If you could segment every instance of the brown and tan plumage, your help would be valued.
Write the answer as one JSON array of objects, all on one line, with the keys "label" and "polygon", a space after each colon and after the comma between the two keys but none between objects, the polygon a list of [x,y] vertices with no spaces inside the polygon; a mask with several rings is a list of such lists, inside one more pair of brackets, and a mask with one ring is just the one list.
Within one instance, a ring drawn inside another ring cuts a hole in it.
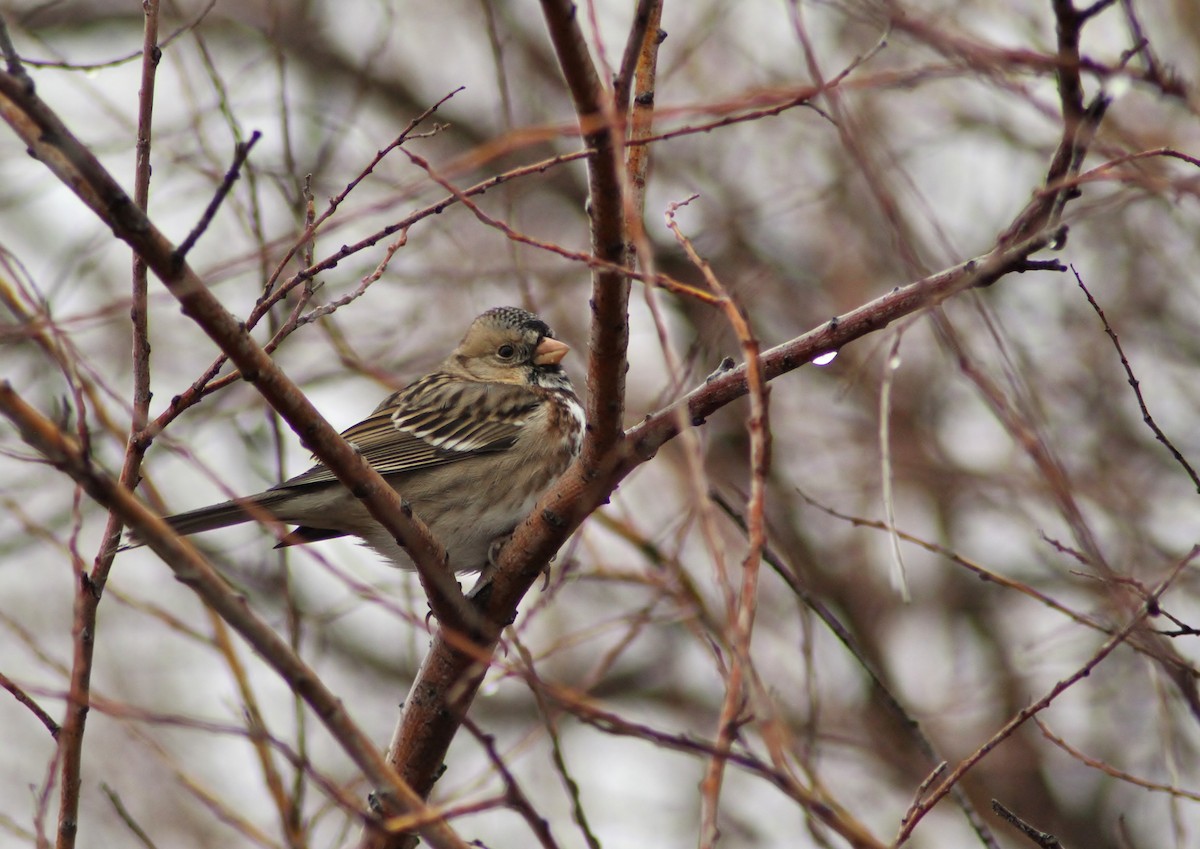
[{"label": "brown and tan plumage", "polygon": [[[385,399],[370,416],[342,434],[402,496],[446,548],[454,571],[474,571],[486,567],[491,546],[508,535],[579,452],[584,424],[583,410],[560,363],[569,350],[537,316],[516,307],[499,307],[477,317],[456,349],[432,372]],[[348,535],[356,536],[397,566],[412,568],[406,553],[326,467],[320,464],[262,493],[165,518],[179,534],[191,534],[267,517],[299,526],[280,540],[279,545],[291,545]]]}]

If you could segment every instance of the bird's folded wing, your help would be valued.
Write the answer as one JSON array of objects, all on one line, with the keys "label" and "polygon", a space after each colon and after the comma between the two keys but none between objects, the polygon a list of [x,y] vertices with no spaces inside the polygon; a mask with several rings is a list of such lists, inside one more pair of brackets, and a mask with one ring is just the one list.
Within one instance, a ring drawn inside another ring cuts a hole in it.
[{"label": "bird's folded wing", "polygon": [[[385,407],[341,434],[381,475],[394,475],[451,463],[473,456],[505,450],[513,445],[531,413],[536,409],[540,400],[525,391],[503,400],[507,403],[470,403],[490,399],[468,397],[476,393],[469,391],[449,400],[440,392],[423,393],[425,404],[413,405],[411,397],[397,400],[399,406]],[[324,465],[318,464],[309,470],[278,485],[275,489],[290,489],[335,481],[336,477]]]}]

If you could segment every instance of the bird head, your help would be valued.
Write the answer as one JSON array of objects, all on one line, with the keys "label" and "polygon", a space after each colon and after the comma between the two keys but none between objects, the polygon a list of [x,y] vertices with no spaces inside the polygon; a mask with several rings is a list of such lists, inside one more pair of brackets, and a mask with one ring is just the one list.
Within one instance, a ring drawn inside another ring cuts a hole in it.
[{"label": "bird head", "polygon": [[549,326],[534,314],[516,307],[497,307],[486,312],[475,319],[458,346],[445,363],[444,368],[465,378],[485,382],[546,384],[559,382],[563,373],[560,363],[570,349],[567,345],[555,339]]}]

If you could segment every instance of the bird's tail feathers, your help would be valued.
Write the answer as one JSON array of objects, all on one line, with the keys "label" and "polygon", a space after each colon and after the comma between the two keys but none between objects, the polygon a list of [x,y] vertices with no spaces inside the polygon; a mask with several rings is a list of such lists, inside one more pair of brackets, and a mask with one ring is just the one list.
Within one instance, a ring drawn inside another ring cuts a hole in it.
[{"label": "bird's tail feathers", "polygon": [[261,516],[264,511],[251,500],[230,501],[163,518],[179,535],[188,535],[244,523],[252,520],[257,512]]},{"label": "bird's tail feathers", "polygon": [[[282,494],[268,492],[247,498],[223,502],[183,513],[162,517],[178,535],[189,535],[231,526],[255,520],[266,520],[274,517],[270,508],[273,503],[282,499]],[[131,532],[121,550],[139,547],[145,543],[139,536]]]}]

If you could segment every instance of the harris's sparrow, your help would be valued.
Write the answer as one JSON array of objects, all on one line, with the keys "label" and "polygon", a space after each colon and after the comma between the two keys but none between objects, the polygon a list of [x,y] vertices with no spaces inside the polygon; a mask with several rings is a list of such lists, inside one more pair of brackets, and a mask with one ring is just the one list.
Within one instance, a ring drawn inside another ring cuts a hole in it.
[{"label": "harris's sparrow", "polygon": [[[584,411],[560,362],[569,350],[536,315],[515,307],[495,307],[476,318],[455,350],[432,372],[385,399],[370,416],[342,434],[400,494],[446,548],[452,568],[460,573],[485,568],[493,545],[508,536],[580,450],[584,425]],[[190,534],[268,517],[299,526],[283,537],[277,547],[352,535],[399,567],[412,568],[406,552],[324,465],[320,464],[261,493],[165,518],[177,533]]]}]

